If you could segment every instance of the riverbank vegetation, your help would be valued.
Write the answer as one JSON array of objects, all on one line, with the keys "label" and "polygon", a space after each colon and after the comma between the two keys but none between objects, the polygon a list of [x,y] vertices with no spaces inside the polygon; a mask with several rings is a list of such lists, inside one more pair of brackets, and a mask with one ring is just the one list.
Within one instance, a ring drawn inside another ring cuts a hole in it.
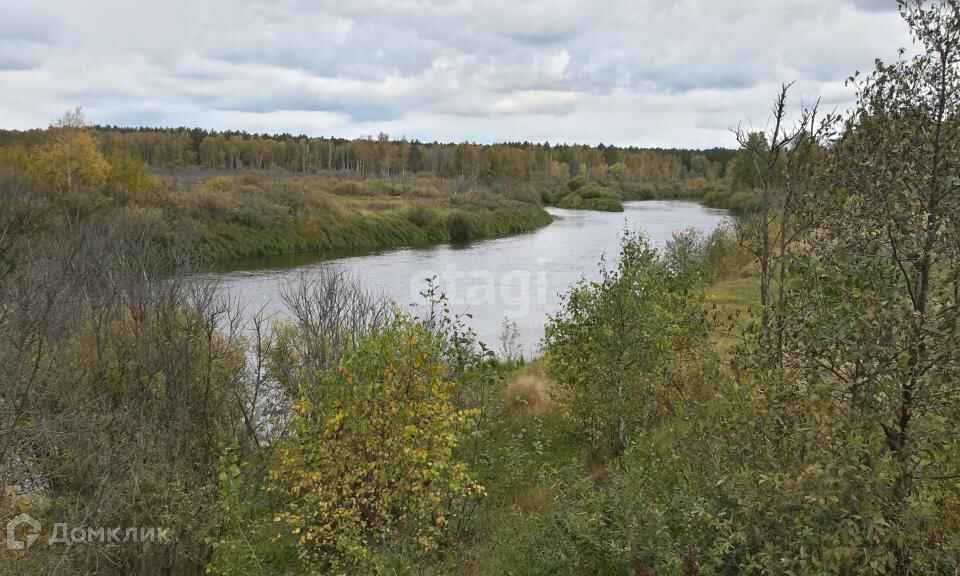
[{"label": "riverbank vegetation", "polygon": [[391,180],[288,174],[279,176],[250,171],[219,175],[196,173],[189,178],[154,175],[136,156],[126,152],[104,153],[78,111],[69,113],[34,146],[0,148],[0,167],[11,186],[30,188],[35,214],[47,213],[52,226],[71,225],[82,220],[129,221],[161,246],[177,245],[204,261],[219,261],[262,256],[308,254],[324,257],[406,246],[415,246],[495,237],[531,231],[552,221],[537,199],[509,192],[496,193],[483,186],[443,181],[428,175]]},{"label": "riverbank vegetation", "polygon": [[568,190],[555,199],[557,206],[570,209],[582,209],[619,212],[623,211],[622,198],[621,194],[603,184],[592,182],[588,182],[583,178],[573,178],[567,184]]},{"label": "riverbank vegetation", "polygon": [[[819,574],[940,575],[960,572],[960,305],[960,200],[956,193],[960,157],[960,10],[954,2],[901,3],[919,50],[858,80],[858,104],[843,118],[803,109],[788,123],[789,86],[777,96],[770,130],[740,136],[756,206],[730,227],[706,237],[680,232],[661,251],[627,230],[617,259],[599,263],[599,279],[571,285],[558,312],[547,320],[543,357],[527,366],[507,350],[498,360],[430,281],[424,287],[422,316],[410,317],[330,268],[292,282],[283,291],[289,320],[275,322],[255,312],[249,322],[209,284],[181,280],[182,247],[157,241],[136,220],[101,218],[73,197],[76,182],[97,182],[108,196],[112,174],[98,163],[57,171],[56,196],[42,196],[18,174],[0,181],[0,359],[6,377],[0,391],[0,522],[26,512],[41,522],[41,537],[27,550],[0,548],[0,571],[19,574],[217,574],[714,575]],[[357,180],[333,195],[338,202],[390,202],[391,194],[367,194],[366,187],[392,184]],[[112,527],[163,528],[171,541],[113,540]],[[395,208],[418,226],[436,223],[429,210]]]},{"label": "riverbank vegetation", "polygon": [[[347,180],[325,177],[306,177],[277,180],[265,179],[252,174],[241,177],[218,177],[193,186],[173,189],[159,206],[165,221],[173,223],[201,240],[198,244],[203,254],[219,260],[244,257],[294,254],[339,255],[406,246],[421,246],[450,242],[461,243],[531,231],[550,223],[552,219],[538,204],[494,193],[479,187],[458,192],[446,184],[429,177],[411,178],[398,183],[376,180]],[[161,237],[170,237],[175,231],[168,228],[160,230]]]}]

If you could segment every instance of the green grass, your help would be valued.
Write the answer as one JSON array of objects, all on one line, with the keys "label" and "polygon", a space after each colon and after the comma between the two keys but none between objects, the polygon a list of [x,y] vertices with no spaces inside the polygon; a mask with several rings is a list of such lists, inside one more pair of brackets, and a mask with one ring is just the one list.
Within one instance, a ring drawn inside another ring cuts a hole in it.
[{"label": "green grass", "polygon": [[705,298],[714,327],[713,339],[718,351],[727,354],[739,341],[743,329],[758,310],[759,276],[751,275],[720,280],[707,287]]},{"label": "green grass", "polygon": [[563,504],[558,498],[564,485],[586,476],[580,443],[553,397],[554,385],[544,372],[543,359],[523,366],[507,370],[500,395],[503,405],[494,415],[493,437],[488,438],[487,455],[475,469],[488,494],[471,519],[471,526],[447,555],[418,568],[417,574],[436,576],[451,574],[466,576],[490,576],[502,574],[503,565],[514,551],[516,539],[524,537],[538,517],[544,516]]},{"label": "green grass", "polygon": [[320,258],[364,253],[391,248],[425,246],[453,241],[464,242],[528,232],[549,224],[553,220],[541,206],[479,189],[461,193],[440,180],[428,178],[413,178],[406,181],[350,180],[322,177],[276,180],[249,176],[217,177],[189,187],[165,192],[154,199],[151,206],[162,214],[160,237],[188,242],[191,249],[207,260],[218,263],[264,257],[309,255]]}]

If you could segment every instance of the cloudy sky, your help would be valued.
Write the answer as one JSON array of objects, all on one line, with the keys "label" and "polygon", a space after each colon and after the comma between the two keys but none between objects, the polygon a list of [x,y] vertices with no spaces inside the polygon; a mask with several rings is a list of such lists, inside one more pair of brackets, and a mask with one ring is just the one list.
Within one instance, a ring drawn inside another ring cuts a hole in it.
[{"label": "cloudy sky", "polygon": [[91,121],[105,124],[187,126],[354,137],[386,132],[395,137],[478,142],[517,140],[697,147],[734,144],[729,130],[737,125],[764,127],[778,82],[796,81],[795,104],[819,98],[829,107],[845,107],[851,97],[842,80],[857,70],[869,70],[875,58],[892,59],[910,40],[891,0],[337,0],[0,0],[0,128],[44,127],[69,107],[82,106]]}]

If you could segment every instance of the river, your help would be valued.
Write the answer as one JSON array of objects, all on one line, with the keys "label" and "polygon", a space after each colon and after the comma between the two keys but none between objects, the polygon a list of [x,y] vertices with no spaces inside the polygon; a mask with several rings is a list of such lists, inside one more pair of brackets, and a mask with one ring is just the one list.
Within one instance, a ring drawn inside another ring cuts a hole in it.
[{"label": "river", "polygon": [[726,211],[707,208],[695,203],[668,201],[625,202],[625,211],[621,213],[548,209],[556,220],[551,225],[531,233],[475,243],[462,247],[444,245],[425,249],[399,249],[371,255],[335,259],[291,266],[289,258],[255,261],[245,270],[204,274],[203,278],[216,280],[227,295],[239,302],[247,314],[262,309],[274,318],[281,318],[286,313],[279,294],[284,283],[324,266],[335,266],[353,277],[369,290],[381,294],[415,313],[425,308],[421,294],[427,278],[436,276],[455,313],[469,313],[471,325],[480,339],[499,352],[505,319],[516,325],[516,348],[527,357],[538,355],[547,315],[558,312],[562,296],[578,279],[596,279],[601,256],[615,265],[621,235],[626,228],[643,232],[653,245],[661,247],[678,231],[691,228],[708,233],[729,219]]}]

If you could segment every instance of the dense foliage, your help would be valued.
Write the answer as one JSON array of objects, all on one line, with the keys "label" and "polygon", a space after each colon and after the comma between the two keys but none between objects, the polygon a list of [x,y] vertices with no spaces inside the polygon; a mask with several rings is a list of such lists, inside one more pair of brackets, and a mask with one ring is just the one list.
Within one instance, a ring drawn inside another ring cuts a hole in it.
[{"label": "dense foliage", "polygon": [[[844,118],[803,109],[795,126],[787,126],[788,85],[777,96],[771,130],[740,135],[742,147],[727,178],[750,188],[751,211],[709,237],[681,232],[661,251],[627,230],[616,262],[601,262],[598,280],[573,285],[546,329],[543,357],[530,366],[510,352],[508,329],[499,361],[469,330],[468,318],[453,317],[433,282],[426,283],[423,318],[409,318],[329,268],[286,287],[287,322],[254,314],[248,324],[215,287],[180,279],[188,255],[242,231],[314,226],[311,242],[361,215],[355,225],[380,238],[411,226],[431,238],[469,241],[506,223],[529,190],[438,190],[459,184],[428,175],[373,180],[317,174],[262,179],[248,175],[175,185],[161,184],[130,151],[106,150],[73,113],[45,134],[15,134],[20,145],[3,149],[6,168],[0,175],[0,426],[0,522],[26,512],[43,522],[44,534],[30,550],[0,549],[0,572],[20,574],[310,574],[935,575],[960,573],[960,229],[960,5],[946,0],[902,2],[900,10],[918,42],[919,52],[857,80],[858,106]],[[618,160],[605,175],[566,174],[550,199],[613,209],[632,186],[629,177],[614,186]],[[173,542],[106,541],[87,531],[121,526],[170,527]],[[56,522],[82,529],[84,540],[69,546],[48,541]],[[213,154],[207,134],[173,130],[156,138],[186,138]],[[190,230],[200,227],[182,242],[162,241],[161,225]],[[483,147],[483,154],[508,164],[507,148]],[[517,146],[536,156],[548,148]],[[124,132],[131,140],[154,132]]]},{"label": "dense foliage", "polygon": [[526,232],[548,224],[552,220],[539,204],[539,197],[531,197],[520,190],[495,191],[480,185],[464,185],[427,176],[390,180],[347,178],[342,175],[314,175],[292,174],[274,177],[248,171],[242,175],[211,173],[158,177],[131,152],[118,149],[105,153],[78,112],[71,112],[47,132],[38,146],[0,148],[0,169],[11,184],[31,190],[34,204],[43,202],[54,217],[42,219],[51,227],[62,221],[73,223],[94,218],[135,222],[159,246],[181,245],[199,259],[216,260],[299,254],[326,256],[405,246],[419,246],[455,240],[460,242]]},{"label": "dense foliage", "polygon": [[[623,148],[612,146],[589,146],[537,144],[527,142],[490,145],[426,143],[391,139],[387,135],[351,141],[333,138],[309,138],[305,136],[252,134],[239,132],[220,133],[188,128],[159,129],[97,126],[94,133],[108,154],[119,153],[133,155],[154,168],[176,169],[197,166],[213,169],[238,170],[248,168],[263,170],[278,168],[299,172],[339,171],[385,178],[423,172],[444,178],[466,177],[470,178],[527,180],[558,175],[590,177],[607,174],[662,185],[674,185],[687,178],[723,178],[735,152],[731,150],[717,149],[700,151]],[[0,132],[0,145],[34,145],[47,139],[42,131]]]},{"label": "dense foliage", "polygon": [[656,418],[660,407],[649,400],[658,379],[671,377],[666,374],[675,357],[705,345],[705,319],[698,316],[693,292],[700,289],[687,269],[690,263],[674,257],[668,264],[643,239],[628,235],[624,241],[616,270],[601,269],[599,281],[577,285],[566,297],[564,309],[547,324],[545,340],[545,359],[548,374],[557,384],[556,394],[566,407],[591,448],[591,457],[600,461],[616,460],[622,462],[623,453],[632,442],[635,431]]},{"label": "dense foliage", "polygon": [[372,550],[403,537],[428,552],[442,544],[468,499],[481,497],[484,489],[473,480],[465,463],[457,460],[455,453],[474,414],[454,406],[455,384],[447,379],[438,340],[422,327],[400,319],[381,333],[362,342],[343,362],[339,370],[304,390],[294,405],[291,439],[280,446],[279,462],[270,473],[271,489],[280,492],[287,503],[279,517],[297,535],[299,555],[307,565],[317,566],[327,573],[381,572],[382,568]]}]

